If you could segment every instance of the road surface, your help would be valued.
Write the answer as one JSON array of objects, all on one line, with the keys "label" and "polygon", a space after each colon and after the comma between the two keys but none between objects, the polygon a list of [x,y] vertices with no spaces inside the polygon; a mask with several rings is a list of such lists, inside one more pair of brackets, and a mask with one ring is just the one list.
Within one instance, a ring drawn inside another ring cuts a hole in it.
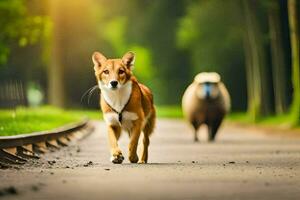
[{"label": "road surface", "polygon": [[[105,125],[101,122],[95,122],[96,128],[94,133],[82,141],[53,153],[47,154],[33,164],[27,164],[19,169],[12,169],[0,170],[0,199],[62,199],[67,200],[86,199],[113,199],[129,200],[157,199],[170,200],[181,199],[187,200],[198,199],[232,199],[254,200],[266,199],[279,200],[288,199],[300,200],[300,137],[291,138],[266,135],[260,132],[228,125],[223,126],[215,143],[206,143],[204,131],[200,133],[202,141],[198,143],[193,143],[193,135],[188,126],[182,120],[164,120],[160,119],[154,134],[151,138],[149,164],[129,164],[127,158],[121,166],[109,163],[109,152]],[[127,156],[127,134],[123,134],[120,142],[123,153]],[[5,191],[8,187],[11,191]]]}]

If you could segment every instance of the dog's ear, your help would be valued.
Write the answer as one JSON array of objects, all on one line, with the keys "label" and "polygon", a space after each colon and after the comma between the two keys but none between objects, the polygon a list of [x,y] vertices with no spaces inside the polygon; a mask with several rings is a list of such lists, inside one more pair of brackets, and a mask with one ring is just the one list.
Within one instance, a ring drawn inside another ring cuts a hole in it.
[{"label": "dog's ear", "polygon": [[92,59],[94,64],[94,68],[95,70],[100,68],[107,59],[105,56],[98,52],[94,52],[92,56]]},{"label": "dog's ear", "polygon": [[122,57],[122,61],[124,65],[130,69],[132,69],[134,65],[135,59],[135,54],[132,52],[128,52]]}]

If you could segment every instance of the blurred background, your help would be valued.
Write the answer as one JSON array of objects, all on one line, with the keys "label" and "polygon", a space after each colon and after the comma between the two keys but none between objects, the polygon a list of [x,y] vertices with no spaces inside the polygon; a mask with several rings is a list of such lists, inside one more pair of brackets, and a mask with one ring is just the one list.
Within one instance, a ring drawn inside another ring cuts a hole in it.
[{"label": "blurred background", "polygon": [[91,58],[93,51],[99,51],[110,58],[120,57],[128,50],[136,52],[136,62],[134,73],[140,81],[153,89],[157,106],[170,106],[179,107],[184,90],[196,74],[203,71],[215,71],[220,74],[231,95],[233,113],[243,113],[250,120],[254,122],[268,116],[279,116],[291,125],[299,125],[300,121],[299,31],[299,20],[300,6],[297,0],[177,0],[78,0],[74,1],[68,0],[0,0],[0,108],[11,108],[21,105],[28,106],[51,105],[63,108],[90,109],[98,109],[98,94],[93,95],[88,105],[86,98],[81,102],[81,97],[86,90],[96,84]]}]

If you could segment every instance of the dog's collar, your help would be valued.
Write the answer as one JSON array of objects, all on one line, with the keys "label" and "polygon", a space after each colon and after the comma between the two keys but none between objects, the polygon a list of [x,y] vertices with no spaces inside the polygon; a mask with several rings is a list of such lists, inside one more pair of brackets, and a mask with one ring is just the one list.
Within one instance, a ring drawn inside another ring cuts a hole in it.
[{"label": "dog's collar", "polygon": [[131,98],[131,94],[128,100],[124,106],[119,113],[116,109],[114,109],[104,98],[105,103],[109,106],[112,111],[118,114],[118,120],[121,124],[122,123],[122,119],[123,119],[122,113],[123,113]]},{"label": "dog's collar", "polygon": [[[111,110],[118,114],[118,120],[121,124],[122,123],[122,119],[123,119],[122,113],[123,113],[126,107],[129,103],[132,95],[132,93],[131,93],[129,98],[125,105],[124,106],[121,110],[120,112],[119,112],[110,105],[105,99],[104,97],[105,104],[106,103],[111,109]],[[139,84],[137,84],[140,92],[142,94],[141,88],[140,88]],[[138,83],[136,80],[134,81],[137,83]],[[100,91],[101,93],[101,88]]]},{"label": "dog's collar", "polygon": [[128,104],[129,100],[128,101],[120,112],[119,112],[116,110],[106,102],[112,110],[113,111],[118,114],[118,120],[121,124],[122,122],[122,118],[123,118],[122,114],[125,109],[126,105]]}]

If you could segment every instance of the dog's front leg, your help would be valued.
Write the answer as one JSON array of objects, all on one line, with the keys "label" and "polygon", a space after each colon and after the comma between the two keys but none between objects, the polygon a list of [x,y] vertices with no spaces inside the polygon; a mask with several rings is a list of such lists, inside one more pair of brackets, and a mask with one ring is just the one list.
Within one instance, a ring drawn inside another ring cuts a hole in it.
[{"label": "dog's front leg", "polygon": [[139,159],[137,153],[137,149],[140,133],[141,135],[141,124],[137,124],[132,128],[130,136],[129,151],[129,161],[132,163],[137,163]]},{"label": "dog's front leg", "polygon": [[123,162],[124,158],[120,149],[118,146],[118,140],[120,136],[121,132],[121,127],[119,126],[112,126],[111,124],[108,128],[109,144],[110,144],[111,152],[111,159],[110,159],[112,163],[117,164],[121,164]]}]

